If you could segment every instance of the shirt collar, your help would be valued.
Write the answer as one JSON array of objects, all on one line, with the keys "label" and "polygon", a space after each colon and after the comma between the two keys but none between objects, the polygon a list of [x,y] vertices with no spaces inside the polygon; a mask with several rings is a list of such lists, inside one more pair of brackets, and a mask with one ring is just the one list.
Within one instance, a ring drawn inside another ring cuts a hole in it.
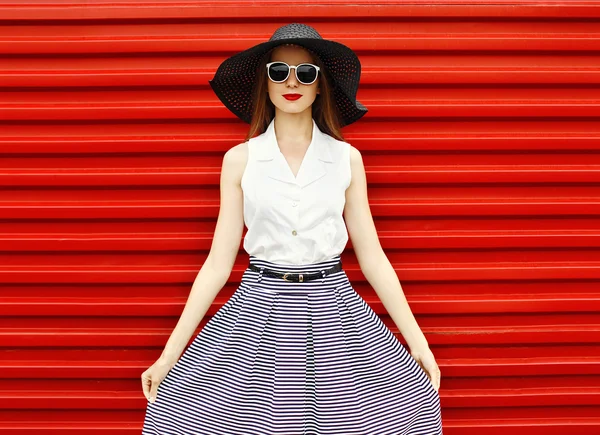
[{"label": "shirt collar", "polygon": [[[255,138],[257,139],[261,138],[261,145],[258,147],[257,160],[272,160],[280,151],[276,138],[274,127],[274,122],[275,118],[273,118],[264,133]],[[329,140],[330,136],[322,132],[318,127],[313,118],[312,121],[312,139],[308,149],[314,148],[315,156],[320,160],[326,162],[333,162],[329,147]]]}]

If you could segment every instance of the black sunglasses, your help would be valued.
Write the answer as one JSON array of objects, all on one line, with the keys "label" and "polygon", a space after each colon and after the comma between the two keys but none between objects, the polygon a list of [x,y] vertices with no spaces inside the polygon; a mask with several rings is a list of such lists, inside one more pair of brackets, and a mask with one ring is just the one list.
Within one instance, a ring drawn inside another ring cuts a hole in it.
[{"label": "black sunglasses", "polygon": [[318,73],[320,69],[318,66],[308,63],[303,63],[296,66],[291,66],[284,62],[280,61],[274,61],[276,62],[271,62],[266,65],[269,79],[276,83],[281,83],[287,80],[289,76],[291,68],[294,68],[296,77],[299,82],[305,85],[309,85],[315,82],[318,76]]}]

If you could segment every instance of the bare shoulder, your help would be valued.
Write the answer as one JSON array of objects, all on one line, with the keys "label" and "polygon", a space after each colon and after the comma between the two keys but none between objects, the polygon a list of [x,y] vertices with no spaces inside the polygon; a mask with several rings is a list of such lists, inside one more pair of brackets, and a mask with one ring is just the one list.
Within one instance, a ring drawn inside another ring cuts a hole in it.
[{"label": "bare shoulder", "polygon": [[362,155],[358,149],[353,146],[349,144],[350,148],[350,166],[351,178],[350,187],[357,184],[362,184],[366,177],[364,165]]},{"label": "bare shoulder", "polygon": [[223,158],[223,173],[227,172],[232,179],[241,180],[248,158],[248,142],[244,142],[234,146],[227,150]]},{"label": "bare shoulder", "polygon": [[352,145],[349,144],[350,150],[350,155],[351,163],[354,164],[362,162],[362,155],[358,149]]},{"label": "bare shoulder", "polygon": [[227,150],[224,156],[224,160],[225,160],[229,163],[238,164],[243,163],[247,160],[248,152],[248,142],[244,142],[234,146]]}]

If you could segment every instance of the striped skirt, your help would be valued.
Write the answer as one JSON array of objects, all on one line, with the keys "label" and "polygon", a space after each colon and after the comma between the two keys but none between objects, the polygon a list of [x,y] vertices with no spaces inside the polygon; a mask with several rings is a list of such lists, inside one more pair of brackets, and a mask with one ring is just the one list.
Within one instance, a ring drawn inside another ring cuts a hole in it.
[{"label": "striped skirt", "polygon": [[[147,404],[142,435],[198,434],[267,435],[281,434],[442,435],[441,413],[439,396],[425,373],[404,347],[351,285],[344,270],[316,280],[301,283],[289,282],[246,269],[239,286],[230,298],[205,325],[159,386],[155,402]],[[294,266],[274,264],[251,256],[250,263],[265,268],[291,272],[313,272],[332,267],[341,257],[315,264]]]}]

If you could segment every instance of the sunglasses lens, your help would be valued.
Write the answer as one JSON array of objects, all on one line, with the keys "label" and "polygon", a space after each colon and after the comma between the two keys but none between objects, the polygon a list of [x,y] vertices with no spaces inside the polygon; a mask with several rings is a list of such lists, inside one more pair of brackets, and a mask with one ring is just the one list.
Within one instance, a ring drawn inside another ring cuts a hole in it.
[{"label": "sunglasses lens", "polygon": [[314,66],[310,65],[300,65],[297,70],[297,74],[298,80],[304,84],[309,84],[315,81],[317,74],[317,70]]},{"label": "sunglasses lens", "polygon": [[282,63],[275,63],[270,66],[268,71],[270,79],[276,82],[284,81],[287,77],[289,72],[289,68],[286,64]]}]

